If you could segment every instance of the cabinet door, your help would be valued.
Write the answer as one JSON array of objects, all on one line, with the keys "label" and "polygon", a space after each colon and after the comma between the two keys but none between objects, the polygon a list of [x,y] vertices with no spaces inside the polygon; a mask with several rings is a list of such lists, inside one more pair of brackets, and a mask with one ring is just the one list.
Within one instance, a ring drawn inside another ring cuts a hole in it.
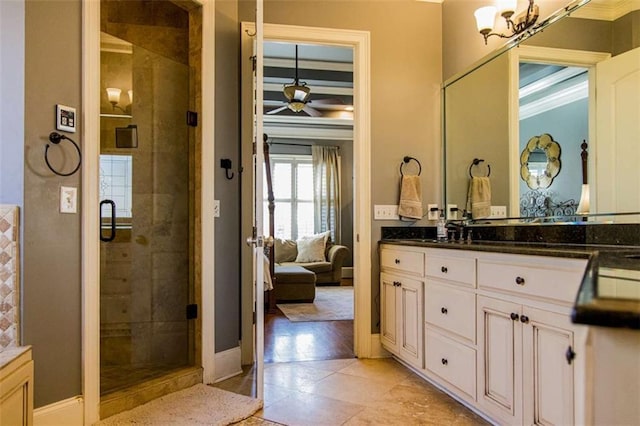
[{"label": "cabinet door", "polygon": [[380,281],[381,283],[381,325],[381,340],[383,347],[393,353],[398,355],[398,332],[397,319],[399,304],[398,293],[397,289],[401,278],[390,274],[382,273]]},{"label": "cabinet door", "polygon": [[424,328],[423,319],[423,282],[406,278],[402,278],[398,287],[400,294],[400,315],[399,322],[400,330],[399,337],[401,338],[399,348],[401,358],[411,364],[419,368],[423,368],[423,332]]},{"label": "cabinet door", "polygon": [[477,308],[478,314],[477,329],[478,339],[478,402],[488,414],[504,423],[512,424],[521,422],[522,414],[522,374],[521,370],[522,346],[522,327],[519,321],[521,310],[521,305],[485,297],[479,295]]},{"label": "cabinet door", "polygon": [[524,400],[524,423],[529,425],[536,424],[548,424],[563,425],[574,424],[574,342],[572,328],[568,316],[531,308],[524,306],[522,315],[523,323],[523,378]]}]

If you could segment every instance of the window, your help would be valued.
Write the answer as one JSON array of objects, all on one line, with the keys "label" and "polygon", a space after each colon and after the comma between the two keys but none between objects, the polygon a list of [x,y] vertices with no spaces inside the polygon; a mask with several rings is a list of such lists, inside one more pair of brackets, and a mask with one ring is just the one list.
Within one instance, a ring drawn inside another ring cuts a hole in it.
[{"label": "window", "polygon": [[[275,237],[295,240],[303,236],[314,234],[313,167],[310,155],[288,155],[272,154],[270,157],[275,205]],[[268,195],[265,177],[263,192],[265,198],[263,213],[263,226],[267,231],[269,226]]]},{"label": "window", "polygon": [[132,216],[132,156],[128,155],[100,155],[100,200],[108,199],[114,201],[116,208],[116,214],[117,222],[122,223],[129,223]]}]

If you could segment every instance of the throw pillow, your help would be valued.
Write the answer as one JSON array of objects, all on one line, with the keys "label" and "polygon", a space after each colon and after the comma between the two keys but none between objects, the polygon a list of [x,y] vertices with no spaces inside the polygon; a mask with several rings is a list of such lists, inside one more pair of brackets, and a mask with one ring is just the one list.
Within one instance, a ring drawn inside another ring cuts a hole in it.
[{"label": "throw pillow", "polygon": [[325,246],[330,232],[325,232],[323,233],[301,238],[297,242],[298,254],[295,261],[299,263],[318,262],[326,261],[325,254]]},{"label": "throw pillow", "polygon": [[295,241],[286,239],[276,238],[274,245],[275,263],[290,262],[294,262],[296,259],[298,253],[297,249],[297,245]]}]

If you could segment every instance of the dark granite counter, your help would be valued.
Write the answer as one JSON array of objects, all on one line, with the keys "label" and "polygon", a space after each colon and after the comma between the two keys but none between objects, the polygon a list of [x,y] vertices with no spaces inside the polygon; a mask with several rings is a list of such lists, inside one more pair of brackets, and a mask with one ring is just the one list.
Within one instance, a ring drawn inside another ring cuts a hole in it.
[{"label": "dark granite counter", "polygon": [[[440,242],[435,240],[435,227],[394,227],[382,228],[382,239],[379,243],[433,248],[556,257],[589,259],[588,263],[572,313],[572,322],[607,327],[618,327],[640,329],[640,287],[640,267],[640,225],[588,225],[584,226],[570,225],[532,226],[471,226],[473,237],[471,242],[446,241]],[[621,296],[605,291],[604,286],[605,280],[619,280],[627,290],[626,294]]]}]

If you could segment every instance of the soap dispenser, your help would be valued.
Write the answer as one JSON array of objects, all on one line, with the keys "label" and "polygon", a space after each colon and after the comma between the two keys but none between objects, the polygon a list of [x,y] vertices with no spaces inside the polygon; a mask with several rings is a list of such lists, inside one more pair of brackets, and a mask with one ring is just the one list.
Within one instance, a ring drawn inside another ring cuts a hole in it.
[{"label": "soap dispenser", "polygon": [[447,237],[446,222],[444,212],[445,211],[441,209],[439,218],[437,222],[436,230],[437,238],[438,241],[446,241]]}]

